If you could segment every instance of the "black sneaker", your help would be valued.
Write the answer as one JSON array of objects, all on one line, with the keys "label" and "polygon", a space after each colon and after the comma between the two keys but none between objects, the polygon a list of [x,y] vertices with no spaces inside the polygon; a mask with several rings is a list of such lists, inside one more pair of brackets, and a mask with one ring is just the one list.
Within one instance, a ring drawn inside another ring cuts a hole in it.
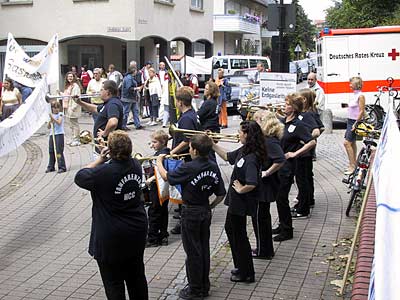
[{"label": "black sneaker", "polygon": [[168,245],[168,237],[165,237],[159,240],[159,245],[164,246]]},{"label": "black sneaker", "polygon": [[309,218],[309,214],[305,214],[299,213],[297,211],[293,211],[295,212],[292,212],[292,218],[297,219],[304,219]]},{"label": "black sneaker", "polygon": [[281,230],[279,226],[273,229],[272,230],[272,234],[275,235],[280,234]]},{"label": "black sneaker", "polygon": [[141,125],[140,125],[136,127],[136,130],[139,130],[145,128]]},{"label": "black sneaker", "polygon": [[57,172],[58,174],[66,172],[66,170],[64,169],[59,169]]},{"label": "black sneaker", "polygon": [[186,287],[182,289],[179,293],[179,297],[183,299],[199,299],[203,299],[203,293],[195,293],[191,291],[190,286],[186,286]]},{"label": "black sneaker", "polygon": [[147,240],[145,247],[147,248],[156,247],[160,246],[159,242],[155,240]]},{"label": "black sneaker", "polygon": [[181,224],[179,223],[170,231],[171,233],[172,234],[181,234]]},{"label": "black sneaker", "polygon": [[274,237],[273,240],[276,242],[281,242],[287,240],[289,240],[293,238],[293,233],[285,232],[281,232],[281,233]]},{"label": "black sneaker", "polygon": [[54,172],[55,170],[56,169],[48,168],[47,168],[45,172],[45,173]]}]

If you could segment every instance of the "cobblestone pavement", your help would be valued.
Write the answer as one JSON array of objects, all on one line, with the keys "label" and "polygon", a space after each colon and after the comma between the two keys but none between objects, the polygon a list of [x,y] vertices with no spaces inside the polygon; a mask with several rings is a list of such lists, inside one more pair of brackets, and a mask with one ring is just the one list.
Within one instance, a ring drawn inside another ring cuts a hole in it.
[{"label": "cobblestone pavement", "polygon": [[[0,158],[0,299],[106,299],[96,263],[87,253],[91,221],[91,200],[88,192],[77,187],[73,182],[74,174],[91,160],[91,147],[87,145],[76,147],[66,147],[65,153],[68,172],[61,174],[51,173],[45,174],[48,157],[48,142],[47,131],[43,128],[14,152]],[[317,146],[318,158],[314,166],[316,205],[311,218],[294,221],[294,240],[275,244],[276,255],[272,261],[255,260],[256,282],[252,284],[230,283],[230,271],[233,267],[229,246],[223,227],[227,208],[221,204],[214,210],[211,228],[211,290],[210,299],[335,299],[335,288],[329,283],[338,276],[326,259],[333,251],[332,243],[353,235],[355,220],[344,217],[344,211],[347,200],[346,188],[341,182],[342,174],[346,161],[342,143],[343,130],[335,130],[333,134],[322,135]],[[186,285],[184,264],[185,256],[180,237],[171,235],[168,246],[146,249],[145,254],[146,271],[151,299],[177,299],[178,290]],[[152,153],[147,144],[150,132],[158,127],[148,127],[143,130],[129,132],[134,142],[136,151],[146,155]],[[232,167],[225,162],[219,161],[225,182],[229,182]],[[222,131],[229,133],[238,131],[239,118],[231,115],[229,128]],[[91,119],[87,116],[80,118],[82,129],[91,129]],[[252,226],[249,220],[248,231],[253,246],[255,242]],[[235,149],[239,145],[230,143],[221,143],[227,149]],[[276,206],[272,204],[272,215],[275,224],[277,217]],[[170,228],[177,222],[170,218]],[[295,197],[296,191],[293,187],[291,197]]]}]

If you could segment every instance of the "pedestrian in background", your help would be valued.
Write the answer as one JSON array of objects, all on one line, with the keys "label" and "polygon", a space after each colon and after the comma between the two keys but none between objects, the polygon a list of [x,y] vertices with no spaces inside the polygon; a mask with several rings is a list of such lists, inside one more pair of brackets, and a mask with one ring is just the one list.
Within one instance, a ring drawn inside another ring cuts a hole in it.
[{"label": "pedestrian in background", "polygon": [[16,88],[14,86],[14,82],[11,78],[6,77],[3,83],[2,96],[1,94],[0,103],[0,110],[2,114],[2,116],[1,120],[4,120],[13,114],[18,108],[21,105],[22,101],[22,97],[20,91]]},{"label": "pedestrian in background", "polygon": [[70,96],[63,98],[63,106],[67,116],[72,133],[72,138],[68,145],[73,146],[80,146],[80,131],[79,118],[81,114],[81,109],[80,105],[78,105],[74,99],[74,97],[79,97],[81,94],[81,88],[78,82],[77,78],[73,72],[68,72],[65,77],[64,88],[63,96]]},{"label": "pedestrian in background", "polygon": [[162,92],[161,84],[159,79],[156,75],[154,68],[150,68],[148,71],[149,75],[149,77],[145,83],[144,85],[146,90],[148,90],[150,103],[149,101],[150,107],[150,122],[147,124],[150,126],[154,126],[158,124],[157,122]]},{"label": "pedestrian in background", "polygon": [[348,107],[348,113],[347,126],[345,136],[344,146],[349,160],[349,167],[345,170],[344,174],[349,175],[353,173],[356,167],[356,162],[357,150],[355,129],[358,122],[364,118],[365,108],[365,97],[362,92],[363,80],[359,77],[352,77],[350,80],[350,87],[353,91],[353,95],[349,102]]},{"label": "pedestrian in background", "polygon": [[228,85],[228,81],[224,76],[224,69],[220,68],[218,70],[218,76],[215,80],[216,85],[219,87],[220,95],[218,99],[218,104],[220,109],[219,118],[219,123],[222,129],[223,128],[227,128],[228,126],[227,102],[228,98],[227,100],[228,93],[227,95]]}]

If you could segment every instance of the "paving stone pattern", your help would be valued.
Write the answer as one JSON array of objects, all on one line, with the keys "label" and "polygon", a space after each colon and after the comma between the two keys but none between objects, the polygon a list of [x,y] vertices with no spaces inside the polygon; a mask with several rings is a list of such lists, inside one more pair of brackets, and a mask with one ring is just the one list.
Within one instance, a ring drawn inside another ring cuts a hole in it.
[{"label": "paving stone pattern", "polygon": [[[91,221],[91,199],[88,192],[77,187],[72,181],[76,172],[90,161],[92,152],[91,146],[66,147],[65,154],[68,171],[62,174],[44,173],[48,160],[48,138],[47,131],[44,127],[21,147],[0,159],[0,299],[106,299],[97,265],[87,252]],[[211,291],[209,299],[336,299],[334,287],[329,284],[331,280],[337,279],[335,271],[330,268],[326,258],[333,250],[331,244],[343,238],[352,236],[355,225],[354,219],[344,217],[344,212],[348,197],[345,186],[341,182],[342,172],[346,165],[346,158],[342,144],[343,130],[335,130],[333,134],[320,136],[317,147],[318,159],[314,165],[316,205],[311,218],[294,221],[294,240],[274,244],[276,253],[272,261],[254,260],[257,281],[252,284],[230,283],[230,271],[233,267],[229,246],[224,230],[226,208],[222,203],[214,210],[211,228]],[[150,299],[178,299],[178,291],[186,285],[185,258],[180,236],[171,235],[168,246],[145,249],[145,260]],[[147,143],[151,132],[160,127],[148,127],[143,130],[132,129],[129,133],[135,143],[135,151],[145,154],[153,154]],[[226,184],[229,183],[232,167],[225,162],[218,160]],[[228,133],[236,133],[240,122],[237,116],[230,116],[229,128],[222,131]],[[86,115],[80,119],[82,129],[92,129],[91,118]],[[248,230],[252,245],[256,245],[250,218]],[[274,223],[278,222],[276,206],[272,205],[271,211]],[[236,149],[239,144],[221,143],[227,149]],[[173,227],[176,221],[171,216],[169,227]],[[292,200],[297,192],[294,186],[291,195]]]}]

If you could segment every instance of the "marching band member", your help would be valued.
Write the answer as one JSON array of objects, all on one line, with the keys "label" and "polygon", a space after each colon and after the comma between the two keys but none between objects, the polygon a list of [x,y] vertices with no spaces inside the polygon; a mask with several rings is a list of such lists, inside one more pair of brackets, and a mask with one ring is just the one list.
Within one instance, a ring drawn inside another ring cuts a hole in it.
[{"label": "marching band member", "polygon": [[[283,167],[279,170],[280,184],[277,200],[277,204],[279,219],[279,226],[273,230],[273,234],[279,234],[274,237],[274,241],[285,241],[293,238],[292,217],[288,198],[295,174],[296,171],[297,157],[307,152],[314,147],[316,143],[313,139],[309,131],[304,124],[297,116],[303,111],[303,97],[299,96],[297,93],[286,95],[285,104],[285,112],[286,116],[283,122],[285,126],[283,136],[281,140],[281,145],[285,155],[286,161]],[[299,193],[303,192],[308,188],[301,185],[299,187]]]},{"label": "marching band member", "polygon": [[[295,177],[298,188],[298,197],[297,195],[298,202],[292,210],[292,218],[301,218],[308,217],[310,213],[310,205],[314,198],[314,187],[312,169],[313,169],[312,160],[312,151],[315,147],[305,152],[297,157],[297,164]],[[296,94],[303,102],[303,110],[299,113],[297,117],[307,129],[316,143],[316,139],[320,134],[320,129],[315,116],[309,109],[309,105],[307,99],[300,94]]]},{"label": "marching band member", "polygon": [[266,110],[260,109],[253,115],[253,119],[260,125],[265,137],[265,146],[267,150],[267,161],[265,166],[263,166],[261,183],[262,197],[259,198],[259,205],[257,213],[257,216],[252,218],[253,225],[255,234],[257,247],[252,250],[253,258],[266,259],[271,260],[274,255],[274,250],[272,236],[272,223],[270,211],[270,203],[276,201],[280,183],[279,177],[277,172],[284,164],[285,160],[285,156],[281,147],[280,143],[283,133],[283,124],[276,118],[275,113]]},{"label": "marching band member", "polygon": [[[317,143],[317,138],[324,130],[324,126],[321,120],[317,109],[315,105],[315,100],[316,96],[315,92],[311,89],[308,88],[300,90],[300,95],[304,97],[304,110],[302,116],[306,115],[306,118],[302,120],[304,120],[308,126],[314,139],[315,139]],[[308,164],[309,168],[306,170],[307,176],[310,186],[310,205],[309,203],[310,208],[313,208],[315,204],[314,191],[313,165],[313,161],[316,156],[316,146],[311,151],[312,160]],[[310,122],[306,122],[308,120],[307,115],[310,115],[313,120],[310,120]],[[317,127],[314,126],[316,122]],[[315,122],[314,124],[313,119]]]},{"label": "marching band member", "polygon": [[[117,129],[122,129],[123,117],[123,109],[122,104],[120,100],[117,96],[118,92],[117,86],[115,82],[111,80],[107,80],[103,82],[103,86],[100,91],[100,96],[104,103],[105,104],[97,105],[91,104],[80,100],[79,97],[76,101],[76,103],[83,107],[88,111],[92,113],[98,114],[98,115],[94,124],[93,136],[103,140],[107,140],[109,134],[113,131]],[[96,152],[99,153],[98,149],[96,147]]]},{"label": "marching band member", "polygon": [[240,142],[244,145],[237,150],[230,152],[226,152],[222,147],[217,144],[213,143],[213,149],[223,160],[227,161],[234,166],[229,187],[227,196],[225,200],[225,204],[228,208],[225,224],[225,229],[230,245],[235,269],[232,270],[231,282],[254,282],[255,278],[253,261],[252,260],[252,252],[246,229],[246,216],[250,216],[255,217],[257,213],[258,199],[260,196],[260,191],[258,187],[260,180],[261,168],[266,160],[266,152],[263,134],[259,125],[254,121],[243,121],[240,125],[239,134]]},{"label": "marching band member", "polygon": [[203,130],[207,130],[218,133],[220,132],[218,117],[218,104],[219,90],[217,85],[213,81],[206,82],[204,95],[206,99],[201,106],[197,112],[201,126]]},{"label": "marching band member", "polygon": [[172,185],[181,184],[182,188],[182,197],[183,201],[181,218],[182,226],[182,241],[186,256],[186,269],[188,281],[188,286],[183,289],[179,292],[179,296],[184,299],[202,299],[209,295],[210,283],[209,279],[210,263],[210,249],[209,245],[210,235],[211,213],[209,201],[209,197],[214,193],[217,197],[211,205],[212,208],[221,201],[225,194],[225,187],[218,167],[216,163],[208,159],[209,153],[212,147],[213,143],[209,137],[200,133],[190,138],[189,151],[192,161],[182,164],[173,171],[166,171],[163,165],[163,155],[158,157],[157,162],[161,177]]},{"label": "marching band member", "polygon": [[[154,171],[150,175],[151,177],[146,180],[146,184],[149,188],[149,196],[151,203],[148,209],[149,227],[148,237],[146,247],[159,246],[168,244],[168,206],[169,200],[165,200],[161,206],[158,194],[157,187],[155,180]],[[159,130],[152,133],[151,138],[151,147],[156,151],[153,156],[157,156],[163,154],[169,154],[171,150],[167,147],[168,139],[168,134],[161,130]]]},{"label": "marching band member", "polygon": [[[89,247],[89,253],[97,262],[106,293],[108,299],[125,299],[125,284],[130,299],[148,299],[148,289],[143,258],[148,225],[146,213],[140,197],[141,190],[140,186],[142,179],[142,170],[139,162],[131,157],[132,149],[132,141],[125,132],[118,130],[111,133],[108,138],[108,149],[104,147],[99,157],[77,173],[75,177],[75,183],[82,188],[90,191],[93,203],[92,214],[92,226]],[[107,155],[111,157],[109,163],[104,163],[108,160]]]},{"label": "marching band member", "polygon": [[[179,110],[181,114],[179,119],[177,123],[177,127],[183,129],[198,130],[200,126],[198,122],[196,114],[192,107],[193,90],[189,87],[184,86],[178,89],[176,93],[176,106]],[[173,140],[171,154],[178,154],[187,153],[189,148],[189,139],[183,134],[175,134]],[[179,221],[171,231],[172,234],[181,234],[181,225]],[[185,161],[189,161],[192,159],[186,156]]]}]

